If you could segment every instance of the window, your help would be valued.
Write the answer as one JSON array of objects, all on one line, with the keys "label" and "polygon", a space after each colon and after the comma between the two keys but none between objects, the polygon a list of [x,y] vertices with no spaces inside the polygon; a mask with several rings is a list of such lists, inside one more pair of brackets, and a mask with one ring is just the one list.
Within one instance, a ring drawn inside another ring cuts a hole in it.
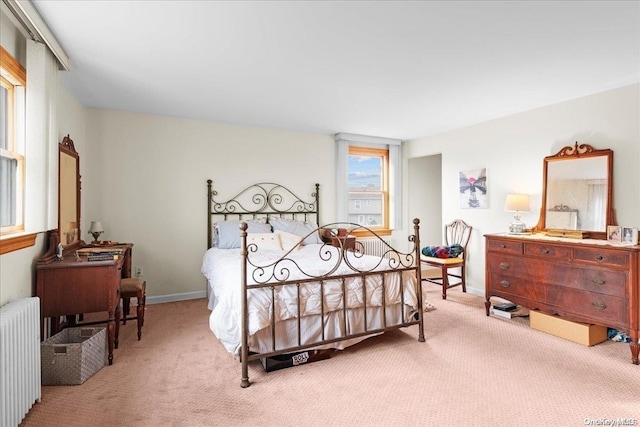
[{"label": "window", "polygon": [[[337,144],[336,157],[336,191],[337,217],[338,221],[346,221],[369,225],[379,235],[390,235],[394,229],[403,227],[402,203],[402,140],[345,133],[338,133],[334,137]],[[355,200],[359,200],[361,210],[355,211]],[[368,232],[354,232],[358,236],[366,236]]]},{"label": "window", "polygon": [[8,235],[24,231],[24,207],[25,165],[23,132],[25,116],[24,102],[26,79],[26,73],[24,69],[7,51],[0,47],[0,119],[2,123],[2,130],[0,134],[0,235]]},{"label": "window", "polygon": [[365,215],[361,212],[363,204],[367,206],[366,211],[366,222],[362,224],[374,229],[383,230],[389,230],[389,187],[388,183],[389,159],[389,150],[385,149],[369,148],[354,146],[350,146],[348,158],[348,218],[349,222],[363,223],[359,220]]}]

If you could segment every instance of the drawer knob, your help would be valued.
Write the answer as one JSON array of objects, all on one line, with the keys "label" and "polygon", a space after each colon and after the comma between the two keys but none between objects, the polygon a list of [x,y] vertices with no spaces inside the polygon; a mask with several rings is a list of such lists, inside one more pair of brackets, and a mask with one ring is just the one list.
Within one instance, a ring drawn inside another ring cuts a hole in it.
[{"label": "drawer knob", "polygon": [[599,301],[595,301],[591,303],[595,308],[603,310],[606,309],[607,305],[604,303]]},{"label": "drawer knob", "polygon": [[595,256],[595,259],[598,261],[602,261],[604,260],[604,256],[600,255]]},{"label": "drawer knob", "polygon": [[543,253],[548,255],[550,252],[550,250],[545,248],[546,249],[542,249],[542,251]]},{"label": "drawer knob", "polygon": [[505,280],[501,280],[500,283],[501,286],[505,288],[509,288],[511,285],[509,281]]},{"label": "drawer knob", "polygon": [[500,268],[504,270],[506,270],[510,267],[509,263],[505,262],[501,262],[499,265],[499,269]]},{"label": "drawer knob", "polygon": [[604,285],[606,282],[604,280],[600,279],[592,279],[592,282],[599,285]]}]

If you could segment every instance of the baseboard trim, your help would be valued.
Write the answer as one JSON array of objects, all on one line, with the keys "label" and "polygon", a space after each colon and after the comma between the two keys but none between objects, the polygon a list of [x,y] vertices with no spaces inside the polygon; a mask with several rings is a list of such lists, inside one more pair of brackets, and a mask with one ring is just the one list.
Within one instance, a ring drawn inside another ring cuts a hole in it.
[{"label": "baseboard trim", "polygon": [[183,293],[177,294],[173,294],[157,296],[147,296],[146,300],[146,304],[154,304],[179,301],[195,299],[206,298],[206,291],[198,291],[196,292]]},{"label": "baseboard trim", "polygon": [[466,291],[467,289],[467,293],[482,297],[485,297],[485,293],[484,289],[479,289],[467,286]]}]

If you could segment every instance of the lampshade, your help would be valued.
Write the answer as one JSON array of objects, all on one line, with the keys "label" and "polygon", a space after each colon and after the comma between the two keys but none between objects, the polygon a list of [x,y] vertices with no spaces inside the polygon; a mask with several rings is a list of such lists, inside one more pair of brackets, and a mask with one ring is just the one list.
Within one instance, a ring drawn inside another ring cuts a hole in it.
[{"label": "lampshade", "polygon": [[90,233],[99,233],[104,232],[103,226],[102,225],[100,221],[92,221],[90,225],[90,227],[88,231]]},{"label": "lampshade", "polygon": [[514,216],[514,220],[509,226],[510,233],[517,234],[525,233],[526,229],[526,225],[521,221],[519,212],[529,212],[530,208],[530,197],[526,194],[508,194],[505,203],[505,211],[515,212]]},{"label": "lampshade", "polygon": [[530,212],[530,196],[526,194],[508,194],[506,199],[505,206],[505,211],[516,212]]}]

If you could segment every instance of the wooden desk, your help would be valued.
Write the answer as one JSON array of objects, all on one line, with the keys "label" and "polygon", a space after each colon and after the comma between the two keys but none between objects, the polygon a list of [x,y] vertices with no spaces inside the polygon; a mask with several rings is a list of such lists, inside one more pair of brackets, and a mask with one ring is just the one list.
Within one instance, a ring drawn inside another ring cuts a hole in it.
[{"label": "wooden desk", "polygon": [[80,257],[79,261],[74,254],[65,254],[63,261],[53,261],[37,265],[37,294],[41,302],[41,337],[44,337],[45,319],[52,318],[51,334],[59,332],[59,316],[73,316],[86,313],[103,312],[108,312],[107,328],[109,353],[108,361],[111,366],[113,359],[113,351],[119,330],[119,324],[121,316],[119,302],[120,298],[119,291],[121,277],[130,277],[132,244],[123,244],[113,247],[123,249],[124,254],[116,260],[100,261],[87,261],[87,257]]}]

